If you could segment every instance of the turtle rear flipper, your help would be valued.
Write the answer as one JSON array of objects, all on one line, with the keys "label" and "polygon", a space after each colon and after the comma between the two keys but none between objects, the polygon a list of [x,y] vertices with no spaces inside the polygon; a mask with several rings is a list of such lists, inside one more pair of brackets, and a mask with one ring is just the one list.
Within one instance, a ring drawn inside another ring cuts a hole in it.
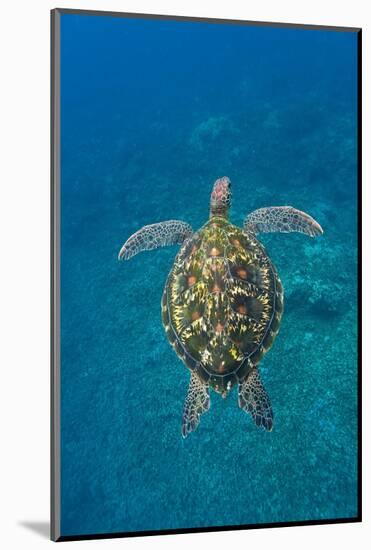
[{"label": "turtle rear flipper", "polygon": [[287,233],[292,232],[299,232],[307,235],[313,237],[323,234],[323,230],[316,220],[306,213],[296,209],[291,206],[278,206],[274,207],[261,208],[250,213],[246,218],[244,222],[244,230],[256,234],[260,233],[283,232]]},{"label": "turtle rear flipper", "polygon": [[170,220],[145,226],[132,235],[125,243],[122,247],[118,256],[119,260],[127,260],[142,251],[146,250],[150,250],[169,245],[178,244],[182,244],[186,239],[192,235],[193,231],[190,225],[182,221],[176,220]]},{"label": "turtle rear flipper", "polygon": [[186,398],[184,403],[182,425],[182,436],[185,438],[188,434],[196,429],[200,421],[200,415],[210,409],[210,398],[208,388],[208,386],[204,384],[194,372],[192,372],[189,386]]},{"label": "turtle rear flipper", "polygon": [[273,427],[273,414],[270,402],[269,397],[264,388],[259,375],[258,371],[255,367],[243,382],[239,384],[238,392],[239,406],[245,411],[251,414],[257,426],[261,426],[268,431],[271,431]]}]

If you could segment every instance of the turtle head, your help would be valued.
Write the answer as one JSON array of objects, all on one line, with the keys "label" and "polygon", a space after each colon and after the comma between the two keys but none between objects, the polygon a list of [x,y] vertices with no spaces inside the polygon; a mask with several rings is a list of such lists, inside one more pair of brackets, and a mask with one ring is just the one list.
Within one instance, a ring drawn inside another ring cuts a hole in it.
[{"label": "turtle head", "polygon": [[231,181],[227,176],[220,178],[215,181],[211,195],[210,204],[210,217],[217,216],[228,217],[228,210],[231,204],[232,195],[231,186]]}]

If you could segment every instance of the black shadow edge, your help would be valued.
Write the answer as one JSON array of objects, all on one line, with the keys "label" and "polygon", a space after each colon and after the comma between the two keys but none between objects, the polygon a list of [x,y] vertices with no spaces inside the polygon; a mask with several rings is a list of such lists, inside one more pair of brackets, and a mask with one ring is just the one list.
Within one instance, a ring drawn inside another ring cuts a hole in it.
[{"label": "black shadow edge", "polygon": [[328,525],[337,524],[358,523],[362,521],[360,517],[357,516],[353,518],[342,518],[319,520],[312,520],[272,523],[250,524],[242,525],[220,526],[180,529],[154,530],[128,532],[104,533],[81,535],[64,535],[59,537],[56,542],[63,542],[81,540],[104,539],[137,537],[170,535],[194,533],[217,532],[223,532],[245,530],[271,528],[277,528],[299,526],[305,526]]}]

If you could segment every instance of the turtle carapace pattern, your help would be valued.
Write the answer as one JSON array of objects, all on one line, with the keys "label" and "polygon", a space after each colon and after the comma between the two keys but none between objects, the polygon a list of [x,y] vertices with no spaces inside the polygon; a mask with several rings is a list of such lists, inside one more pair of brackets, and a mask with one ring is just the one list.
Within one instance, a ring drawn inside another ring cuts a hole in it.
[{"label": "turtle carapace pattern", "polygon": [[170,343],[191,374],[190,382],[183,409],[182,434],[184,438],[198,426],[201,415],[210,408],[210,389],[226,397],[234,386],[238,385],[238,405],[245,411],[250,413],[256,424],[269,431],[273,429],[273,413],[269,398],[259,375],[258,365],[265,353],[270,349],[278,332],[283,311],[283,287],[276,270],[263,246],[256,238],[257,233],[272,232],[300,232],[312,237],[323,234],[321,226],[309,215],[290,206],[261,208],[246,216],[242,229],[228,222],[228,213],[231,202],[231,182],[227,176],[216,180],[211,194],[209,221],[195,233],[189,224],[176,220],[165,221],[143,227],[128,239],[120,250],[119,259],[127,260],[144,250],[150,250],[172,244],[182,244],[166,281],[161,304],[163,325]]}]

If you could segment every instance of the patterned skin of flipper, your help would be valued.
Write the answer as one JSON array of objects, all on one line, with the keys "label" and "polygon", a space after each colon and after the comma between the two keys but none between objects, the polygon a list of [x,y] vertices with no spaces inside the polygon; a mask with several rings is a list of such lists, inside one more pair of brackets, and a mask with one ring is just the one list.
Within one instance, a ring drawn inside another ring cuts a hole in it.
[{"label": "patterned skin of flipper", "polygon": [[317,221],[307,214],[290,206],[279,206],[273,207],[261,208],[250,213],[246,218],[244,222],[244,230],[255,234],[275,232],[299,232],[307,235],[313,237],[323,234],[323,230]]},{"label": "patterned skin of flipper", "polygon": [[169,245],[178,244],[182,244],[186,239],[192,235],[193,231],[191,226],[183,221],[175,220],[170,220],[145,226],[132,235],[125,243],[122,247],[118,256],[119,260],[128,260],[140,252],[146,250],[150,250]]},{"label": "patterned skin of flipper", "polygon": [[182,430],[182,435],[184,439],[187,435],[196,429],[200,421],[200,416],[210,408],[210,399],[208,386],[202,382],[196,374],[192,371],[190,382],[183,409]]},{"label": "patterned skin of flipper", "polygon": [[239,385],[238,392],[239,406],[246,412],[250,413],[258,427],[263,427],[266,431],[271,431],[273,427],[273,414],[269,398],[263,386],[257,369],[255,367],[249,374],[245,380]]}]

